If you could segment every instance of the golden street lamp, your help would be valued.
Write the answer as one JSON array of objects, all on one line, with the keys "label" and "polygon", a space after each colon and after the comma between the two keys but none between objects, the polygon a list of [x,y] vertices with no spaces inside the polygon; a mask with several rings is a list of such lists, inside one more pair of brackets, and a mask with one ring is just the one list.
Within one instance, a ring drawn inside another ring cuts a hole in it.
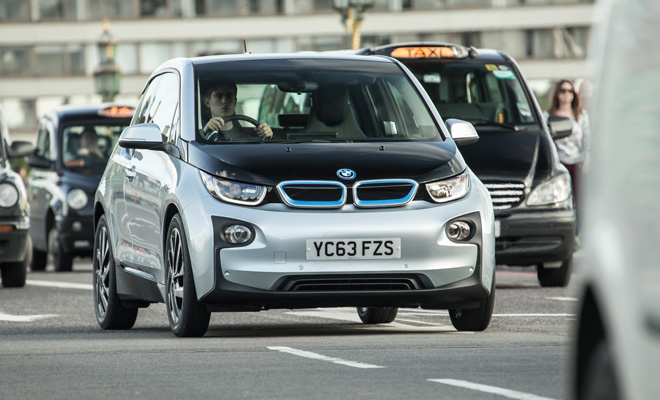
[{"label": "golden street lamp", "polygon": [[116,41],[109,32],[109,21],[106,17],[103,22],[103,32],[97,43],[97,47],[100,61],[99,65],[93,74],[95,82],[96,93],[102,96],[103,102],[109,102],[113,101],[115,96],[119,93],[120,83],[120,69],[115,63],[115,53]]},{"label": "golden street lamp", "polygon": [[342,17],[342,22],[345,26],[347,31],[351,36],[351,49],[360,49],[360,29],[365,16],[365,10],[373,5],[373,0],[333,0],[332,2],[333,8],[341,13]]}]

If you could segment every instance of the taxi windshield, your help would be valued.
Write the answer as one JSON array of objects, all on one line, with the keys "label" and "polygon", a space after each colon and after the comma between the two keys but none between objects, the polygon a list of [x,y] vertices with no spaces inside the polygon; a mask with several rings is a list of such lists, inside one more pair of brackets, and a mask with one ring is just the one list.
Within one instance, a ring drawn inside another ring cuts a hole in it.
[{"label": "taxi windshield", "polygon": [[105,168],[106,163],[121,133],[127,125],[114,125],[82,124],[80,125],[70,125],[63,128],[62,135],[61,158],[63,162],[64,168],[80,173],[89,174],[102,174]]},{"label": "taxi windshield", "polygon": [[403,61],[425,88],[443,119],[454,118],[466,120],[477,126],[489,126],[506,125],[515,126],[536,123],[530,102],[513,68],[507,63],[502,62],[494,63],[468,60],[460,61],[420,61]]},{"label": "taxi windshield", "polygon": [[[267,142],[311,142],[398,141],[440,141],[442,136],[430,111],[417,89],[399,67],[389,62],[363,62],[344,59],[290,59],[286,60],[259,60],[201,64],[195,66],[197,81],[197,138],[201,143],[262,142],[262,138],[255,133],[255,126],[265,122],[274,133]],[[216,122],[219,116],[223,122],[221,126]]]}]

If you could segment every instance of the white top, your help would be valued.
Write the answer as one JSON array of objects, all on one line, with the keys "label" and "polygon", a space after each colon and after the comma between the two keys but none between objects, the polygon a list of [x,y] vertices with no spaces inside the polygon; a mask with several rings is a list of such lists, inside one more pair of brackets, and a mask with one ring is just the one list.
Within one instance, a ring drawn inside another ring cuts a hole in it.
[{"label": "white top", "polygon": [[[585,163],[589,146],[590,130],[590,125],[588,115],[583,109],[579,115],[578,121],[575,120],[572,114],[570,118],[572,122],[572,133],[568,136],[554,141],[557,149],[560,161],[564,164],[571,165],[581,163]],[[544,118],[547,124],[549,113],[544,111]]]}]

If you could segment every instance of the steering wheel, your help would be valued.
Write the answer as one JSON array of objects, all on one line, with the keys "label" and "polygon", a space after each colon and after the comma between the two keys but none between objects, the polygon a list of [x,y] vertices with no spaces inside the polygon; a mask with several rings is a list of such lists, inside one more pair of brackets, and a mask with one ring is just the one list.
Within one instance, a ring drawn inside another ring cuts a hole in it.
[{"label": "steering wheel", "polygon": [[[259,122],[253,118],[250,117],[245,115],[240,115],[236,114],[222,119],[226,122],[225,123],[236,120],[245,121],[250,123],[254,125],[255,127],[259,125]],[[207,140],[216,142],[219,135],[220,135],[220,131],[215,130],[217,131],[210,132],[212,133],[207,137]]]}]

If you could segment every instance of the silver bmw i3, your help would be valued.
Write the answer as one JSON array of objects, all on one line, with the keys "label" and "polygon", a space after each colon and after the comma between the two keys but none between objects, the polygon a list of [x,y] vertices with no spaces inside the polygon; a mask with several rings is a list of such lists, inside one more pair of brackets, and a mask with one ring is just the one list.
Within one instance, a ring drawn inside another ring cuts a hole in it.
[{"label": "silver bmw i3", "polygon": [[481,331],[490,324],[495,295],[493,211],[489,193],[465,163],[457,147],[479,140],[472,124],[458,120],[443,120],[414,76],[399,62],[390,58],[312,54],[244,55],[173,59],[160,66],[149,78],[130,126],[124,130],[110,158],[95,197],[94,304],[99,325],[104,329],[130,329],[135,323],[139,309],[163,301],[175,336],[201,336],[207,333],[211,312],[326,307],[355,307],[363,323],[393,322],[399,308],[447,309],[457,331]]}]

